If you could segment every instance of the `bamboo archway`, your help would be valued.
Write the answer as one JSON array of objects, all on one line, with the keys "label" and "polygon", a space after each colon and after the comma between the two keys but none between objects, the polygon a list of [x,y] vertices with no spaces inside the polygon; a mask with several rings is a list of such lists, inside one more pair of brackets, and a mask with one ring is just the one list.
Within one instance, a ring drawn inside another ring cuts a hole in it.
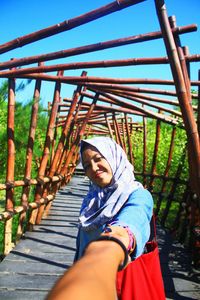
[{"label": "bamboo archway", "polygon": [[[190,245],[193,249],[193,260],[199,265],[200,191],[200,147],[199,142],[200,120],[200,111],[199,106],[199,93],[191,93],[191,86],[199,87],[200,80],[190,81],[189,65],[200,61],[199,54],[190,55],[187,47],[182,47],[180,35],[197,30],[197,25],[177,26],[175,17],[168,17],[164,0],[155,0],[155,6],[160,26],[159,31],[92,44],[50,53],[5,61],[0,63],[0,78],[8,78],[8,121],[7,125],[8,147],[7,171],[5,181],[0,184],[0,191],[6,191],[5,211],[1,213],[0,220],[4,222],[4,255],[12,249],[12,220],[15,215],[19,215],[17,238],[22,237],[25,219],[27,223],[27,227],[30,231],[48,212],[56,193],[62,186],[67,184],[74,172],[79,159],[78,148],[81,138],[93,135],[108,135],[115,139],[124,148],[135,167],[136,176],[142,180],[144,185],[153,193],[155,201],[155,211],[162,225],[167,227],[184,241],[190,236]],[[24,175],[23,179],[15,178],[15,141],[14,137],[15,127],[15,82],[24,78],[34,80],[35,84],[29,134],[28,139]],[[118,0],[80,16],[13,40],[0,46],[0,54],[4,53],[58,33],[69,30],[140,2],[143,0]],[[143,44],[156,39],[163,39],[167,53],[166,57],[131,58],[79,62],[55,64],[54,59],[64,58],[121,46],[139,43]],[[163,80],[155,78],[130,78],[96,77],[88,75],[85,69],[124,67],[141,65],[146,66],[169,64],[173,80]],[[54,86],[53,100],[49,104],[48,111],[49,117],[43,151],[38,164],[38,174],[36,178],[32,178],[31,173],[33,158],[39,99],[42,97],[41,87],[46,82],[51,82]],[[180,160],[176,167],[175,173],[170,174],[176,142],[177,129],[186,133],[187,142],[183,150],[180,154]],[[167,125],[171,130],[171,135],[162,171],[160,171],[159,164],[161,155],[159,146],[162,142],[163,132]],[[149,155],[148,136],[149,124],[152,119],[155,126],[155,138],[153,150]],[[75,87],[72,95],[61,96],[61,87],[66,84]],[[22,188],[20,205],[15,205],[15,190],[18,186]],[[80,70],[80,76],[67,76],[63,73],[67,70]],[[137,142],[142,150],[142,157],[137,164]],[[184,170],[184,164],[189,161],[189,174],[185,175]],[[34,186],[34,201],[30,202],[30,193]],[[45,65],[46,61],[50,61],[51,65]],[[163,86],[171,86],[168,91]],[[175,211],[174,218],[169,217]],[[150,169],[148,165],[150,160]]]}]

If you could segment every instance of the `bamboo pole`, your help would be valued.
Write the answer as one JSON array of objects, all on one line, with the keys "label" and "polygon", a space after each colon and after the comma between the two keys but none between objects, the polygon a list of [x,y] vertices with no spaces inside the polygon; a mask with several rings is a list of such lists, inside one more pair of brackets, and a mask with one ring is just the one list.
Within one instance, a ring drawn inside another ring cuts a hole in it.
[{"label": "bamboo pole", "polygon": [[[125,91],[127,92],[125,92],[127,96],[130,96],[147,100],[150,102],[157,102],[165,104],[168,104],[174,106],[179,106],[179,102],[178,101],[164,98],[152,97],[152,96],[139,93],[131,92]],[[116,90],[116,93],[118,93],[120,92]]]},{"label": "bamboo pole", "polygon": [[[41,80],[37,80],[35,84],[35,88],[34,92],[32,110],[30,126],[29,133],[27,148],[26,157],[25,171],[24,176],[24,181],[28,184],[23,187],[21,201],[21,205],[27,209],[28,207],[28,201],[30,190],[30,186],[31,172],[32,166],[33,148],[35,139],[35,135],[37,124],[37,118],[39,105],[40,95],[41,84]],[[19,220],[18,228],[17,233],[17,239],[18,239],[22,236],[24,229],[24,224],[26,217],[26,211],[22,213],[21,214]]]},{"label": "bamboo pole", "polygon": [[112,117],[113,127],[115,139],[117,144],[120,144],[120,142],[117,129],[115,120],[114,116],[115,112],[113,112]]},{"label": "bamboo pole", "polygon": [[[191,104],[191,86],[189,77],[187,67],[186,61],[180,39],[178,35],[174,36],[174,41],[176,45],[177,51],[179,57],[181,68],[182,68],[183,76],[185,82],[186,90],[188,98],[188,100]],[[171,26],[171,28],[175,28],[176,26],[176,17],[174,16],[170,17],[169,18],[169,22]]]},{"label": "bamboo pole", "polygon": [[178,117],[182,117],[182,116],[181,112],[165,107],[163,107],[159,105],[151,103],[148,102],[150,101],[139,99],[141,98],[137,97],[128,96],[125,91],[125,93],[115,92],[114,90],[113,94],[133,101],[136,102],[143,104],[147,106],[151,106],[150,107],[158,109],[171,114]]},{"label": "bamboo pole", "polygon": [[110,3],[106,5],[79,16],[62,22],[37,31],[18,38],[4,44],[0,45],[0,54],[25,45],[59,33],[65,31],[72,29],[102,17],[125,8],[144,1],[145,0],[121,0],[119,1],[115,1]]},{"label": "bamboo pole", "polygon": [[[127,134],[125,124],[125,119],[123,118],[121,118],[121,128],[123,139],[123,144],[125,149],[127,149],[128,148],[126,142],[126,138]],[[128,151],[129,150],[126,150],[126,154]]]},{"label": "bamboo pole", "polygon": [[[49,173],[50,178],[51,177],[54,175],[57,168],[58,163],[61,158],[64,146],[65,141],[69,130],[70,125],[73,119],[73,115],[80,96],[80,91],[81,93],[82,86],[78,86],[75,92],[73,97],[73,101],[71,102],[71,106],[66,120],[65,125],[63,128],[62,134],[59,141],[54,159],[51,166]],[[87,73],[86,72],[82,72],[82,77],[86,76]]]},{"label": "bamboo pole", "polygon": [[[190,185],[193,191],[198,198],[196,202],[198,201],[198,207],[200,202],[200,144],[198,130],[194,115],[194,113],[189,100],[188,99],[189,92],[188,89],[187,78],[185,77],[185,73],[181,67],[183,68],[183,64],[180,63],[176,47],[170,28],[169,22],[167,18],[167,14],[165,5],[159,0],[155,0],[156,4],[157,12],[163,34],[166,47],[168,54],[177,92],[178,97],[180,104],[187,134],[188,141],[189,161],[190,181]],[[194,235],[193,245],[192,246],[194,259],[199,253],[199,246],[198,235]],[[194,228],[200,224],[200,211],[194,210],[192,216],[195,220],[193,227]],[[191,233],[193,236],[193,229]],[[198,215],[198,217],[195,216]]]},{"label": "bamboo pole", "polygon": [[[177,95],[175,91],[167,90],[154,89],[139,87],[134,87],[126,86],[118,84],[100,83],[92,82],[84,82],[84,86],[89,87],[92,89],[104,90],[105,91],[107,90],[112,91],[113,89],[118,90],[125,91],[123,90],[134,92],[141,92],[153,94],[159,94],[163,95],[174,96],[176,97]],[[41,79],[45,81],[59,82],[68,83],[74,85],[78,85],[82,83],[78,81],[68,80],[66,80],[64,76],[57,76],[41,74],[30,74],[25,76],[25,78],[34,79]],[[18,77],[23,79],[23,76]]]},{"label": "bamboo pole", "polygon": [[[153,78],[113,78],[105,77],[85,76],[84,77],[78,76],[63,76],[57,77],[46,74],[47,75],[43,74],[44,78],[49,79],[53,78],[64,82],[67,83],[75,82],[75,84],[88,83],[92,83],[94,82],[96,84],[100,83],[121,84],[138,84],[167,85],[174,85],[174,81],[172,80]],[[34,75],[34,73],[32,74],[28,74],[27,77]],[[196,81],[196,84],[199,85],[200,83]],[[36,77],[40,75],[35,74]]]},{"label": "bamboo pole", "polygon": [[[117,89],[118,88],[124,90],[124,86],[120,86],[119,84],[143,84],[156,85],[154,84],[161,85],[174,85],[174,81],[172,80],[163,80],[155,78],[114,78],[87,76],[83,77],[79,76],[58,76],[53,75],[43,74],[32,73],[32,74],[19,75],[18,78],[19,78],[42,79],[46,81],[60,81],[64,83],[67,83],[75,85],[81,84],[88,85],[88,86],[95,85],[99,86],[100,83],[103,83],[102,87],[113,89],[113,88]],[[200,82],[198,81],[192,81],[191,84],[194,85],[199,86]],[[165,91],[169,94],[167,95],[172,95],[176,96],[176,94],[171,92],[172,91]],[[157,90],[157,92],[155,91],[154,93],[162,94],[164,92]],[[152,91],[150,90],[143,90],[150,93]],[[133,92],[135,88],[136,87],[133,87]],[[128,86],[125,87],[128,88]]]},{"label": "bamboo pole", "polygon": [[[130,58],[128,59],[110,60],[93,61],[89,62],[76,62],[64,64],[59,64],[47,66],[23,68],[15,70],[8,70],[0,72],[0,77],[8,77],[13,76],[15,77],[21,75],[33,73],[42,73],[55,71],[62,70],[70,70],[94,68],[98,68],[117,67],[122,66],[141,65],[148,64],[146,65],[157,64],[166,64],[168,63],[168,59],[167,57],[163,57],[155,58],[151,57],[153,58]],[[1,65],[0,63],[0,69],[4,69]],[[6,63],[1,63],[4,64]]]},{"label": "bamboo pole", "polygon": [[109,132],[111,139],[114,139],[113,131],[111,127],[110,122],[106,113],[104,114],[106,122]]},{"label": "bamboo pole", "polygon": [[[13,212],[14,208],[14,193],[13,184],[14,180],[15,158],[15,154],[14,131],[14,127],[15,105],[15,79],[9,79],[8,84],[8,105],[7,128],[7,141],[8,147],[7,166],[6,181],[10,186],[10,188],[6,190],[6,210]],[[11,218],[5,222],[4,233],[4,255],[8,254],[12,248],[12,218]]]},{"label": "bamboo pole", "polygon": [[147,185],[147,180],[146,176],[147,164],[147,157],[148,159],[147,154],[148,156],[147,149],[147,124],[146,117],[141,118],[143,119],[143,172],[144,176],[143,177],[143,184],[146,189]]},{"label": "bamboo pole", "polygon": [[[54,97],[53,104],[51,108],[51,110],[49,122],[47,132],[43,157],[40,166],[41,166],[43,162],[43,170],[40,170],[43,172],[43,176],[39,175],[40,180],[43,181],[43,178],[45,174],[49,176],[51,178],[49,175],[50,170],[47,170],[48,161],[49,161],[49,165],[48,169],[50,169],[51,163],[50,158],[51,160],[52,143],[53,143],[56,127],[55,125],[59,111],[59,106],[61,99],[60,95],[61,89],[61,83],[56,83],[54,93]],[[46,184],[42,184],[38,190],[36,188],[35,199],[36,203],[39,197],[45,198],[49,195],[47,194],[52,194],[54,198],[56,196],[55,195],[54,191],[50,190],[51,184],[52,184],[50,180],[50,182]],[[39,209],[34,211],[36,216],[35,223],[39,225],[43,216],[45,217],[48,213],[48,211],[51,205],[50,201],[47,206],[46,204],[40,206]],[[63,75],[63,71],[59,71],[58,76]]]},{"label": "bamboo pole", "polygon": [[120,131],[118,121],[117,123],[117,119],[115,113],[113,115],[113,122],[115,125],[116,132],[117,138],[119,144],[123,149],[126,153],[126,148],[125,150],[122,138]]},{"label": "bamboo pole", "polygon": [[[56,149],[55,151],[57,137],[58,135],[58,130],[57,126],[55,126],[54,135],[52,142],[51,152],[50,165],[51,167],[55,154],[55,153]],[[59,104],[56,118],[56,125],[59,119],[61,107]],[[62,101],[60,97],[60,102]]]},{"label": "bamboo pole", "polygon": [[[41,182],[40,181],[37,177],[37,179],[30,179],[28,183],[26,180],[18,180],[14,181],[11,183],[12,182],[7,182],[4,184],[0,184],[0,190],[6,190],[17,187],[23,187],[29,184],[32,185],[37,185]],[[46,176],[43,179],[44,183],[46,183],[50,182],[50,178]],[[53,176],[52,180],[53,182],[55,181],[59,181],[59,177],[57,176]]]},{"label": "bamboo pole", "polygon": [[[106,60],[96,61],[86,62],[88,61],[82,62],[76,62],[64,64],[60,64],[45,66],[40,66],[25,68],[19,68],[15,70],[8,70],[0,72],[0,78],[11,77],[16,77],[22,75],[34,73],[42,73],[55,71],[68,70],[86,69],[91,68],[97,68],[120,67],[125,66],[150,65],[165,64],[169,64],[169,61],[167,57],[150,57],[145,58],[132,58],[113,60]],[[187,63],[200,61],[200,55],[192,55],[186,54],[185,59]],[[5,68],[0,64],[0,70]],[[2,63],[2,65],[4,64],[6,63]],[[195,82],[192,83],[195,84]]]},{"label": "bamboo pole", "polygon": [[[66,160],[68,155],[70,151],[70,146],[72,143],[72,139],[73,137],[74,142],[77,137],[78,133],[78,128],[77,123],[79,112],[80,112],[82,103],[84,96],[80,94],[83,87],[82,86],[78,86],[76,91],[75,96],[76,105],[74,105],[74,109],[73,114],[75,111],[75,114],[71,115],[71,119],[69,129],[66,133],[67,133],[65,140],[66,140],[63,150],[63,152],[60,158],[57,169],[56,173],[60,174],[62,168],[65,160]],[[82,76],[86,76],[86,72],[84,72],[83,71]],[[70,139],[71,136],[71,141]]]},{"label": "bamboo pole", "polygon": [[[169,183],[169,181],[172,182],[176,181],[179,184],[187,185],[188,184],[188,180],[183,179],[179,178],[176,178],[175,176],[173,177],[166,177],[166,179]],[[165,178],[163,174],[159,175],[160,174],[156,174],[152,175],[152,173],[146,173],[145,175],[146,177],[151,178],[152,176],[156,178],[157,179],[159,179],[164,180]],[[135,171],[135,174],[139,176],[144,176],[144,173],[142,172]],[[157,194],[160,192],[156,192],[152,191],[152,193]]]},{"label": "bamboo pole", "polygon": [[[43,191],[44,187],[44,183],[43,178],[44,178],[50,154],[50,149],[51,143],[53,139],[55,122],[56,122],[56,117],[58,109],[58,105],[60,101],[60,94],[61,84],[58,82],[55,83],[55,88],[54,93],[53,102],[48,125],[47,129],[46,136],[43,153],[42,157],[38,171],[38,174],[39,184],[37,184],[35,194],[35,202],[37,203],[42,196]],[[38,210],[34,210],[31,214],[30,218],[29,219],[29,230],[32,230],[37,218]],[[42,213],[42,209],[40,209],[41,214]]]},{"label": "bamboo pole", "polygon": [[[197,124],[199,136],[200,136],[200,87],[198,87],[198,104],[197,119]],[[198,78],[200,81],[200,69],[198,72]]]},{"label": "bamboo pole", "polygon": [[90,107],[86,115],[82,125],[81,129],[80,129],[76,139],[72,145],[69,153],[67,157],[64,165],[61,170],[60,175],[64,176],[67,171],[68,168],[71,161],[73,155],[78,149],[78,145],[80,141],[84,134],[86,127],[87,123],[94,108],[98,99],[99,95],[98,93],[97,93],[94,98],[93,102]]},{"label": "bamboo pole", "polygon": [[[122,38],[104,42],[101,42],[94,44],[87,45],[75,48],[44,54],[40,55],[17,59],[13,60],[13,62],[7,61],[0,64],[0,70],[4,69],[11,68],[34,63],[43,62],[50,60],[62,58],[88,53],[95,51],[98,51],[111,48],[130,44],[157,39],[162,38],[162,32],[152,32],[146,34],[127,37]],[[197,25],[193,24],[187,26],[175,28],[174,34],[180,34],[195,31],[197,30]],[[199,59],[198,55],[193,58],[195,61]]]},{"label": "bamboo pole", "polygon": [[[148,116],[151,117],[162,120],[165,122],[169,122],[171,125],[172,123],[176,124],[178,123],[176,119],[174,119],[169,116],[154,112],[155,111],[151,111],[133,104],[133,103],[124,102],[118,98],[107,93],[97,90],[95,91],[97,91],[102,95],[105,97],[100,97],[100,101],[109,102],[113,104],[119,105],[120,107],[124,107],[132,109],[139,112],[143,113]],[[85,97],[87,94],[87,97],[93,97],[87,93],[86,92]],[[108,108],[111,109],[111,107]],[[116,107],[115,110],[117,110]],[[122,110],[121,111],[122,113]]]},{"label": "bamboo pole", "polygon": [[[87,82],[83,84],[88,87],[90,88],[88,89],[95,89],[107,91],[109,90],[110,91],[114,90],[127,91],[143,93],[158,94],[172,96],[177,96],[175,91],[167,90],[154,89],[139,87],[135,87],[125,86],[118,84],[96,83],[89,83]],[[70,83],[73,84],[77,84],[76,82]],[[44,77],[44,75],[43,75],[43,79],[48,77]],[[48,78],[51,79],[51,77]],[[35,77],[34,75],[33,78]],[[30,75],[29,77],[31,77]],[[36,77],[38,77],[37,75]]]},{"label": "bamboo pole", "polygon": [[192,157],[194,169],[193,168],[192,185],[200,199],[200,150],[199,137],[196,122],[195,124],[194,114],[191,106],[187,98],[188,95],[182,72],[181,67],[174,40],[167,15],[166,7],[163,1],[159,0],[155,0],[155,3],[158,17],[166,48],[168,55],[177,93],[178,99],[179,100],[188,139],[193,155]]},{"label": "bamboo pole", "polygon": [[100,125],[102,124],[98,125],[93,125],[92,128],[92,132],[96,132],[101,133],[107,135],[109,135],[109,131],[108,131],[106,126],[104,125]]},{"label": "bamboo pole", "polygon": [[[14,215],[19,214],[24,212],[28,209],[34,210],[39,208],[40,206],[49,203],[47,202],[54,200],[53,195],[49,195],[45,198],[40,198],[39,202],[36,203],[36,202],[29,203],[27,208],[26,208],[23,206],[16,206],[13,211],[4,211],[4,212],[0,214],[0,221],[9,221]],[[60,178],[59,179],[60,181]]]},{"label": "bamboo pole", "polygon": [[[105,114],[103,113],[120,112],[118,113],[126,112],[131,114],[135,114],[140,116],[144,114],[143,113],[138,111],[135,109],[128,109],[124,108],[116,107],[115,108],[110,106],[96,105],[94,110],[96,113],[97,111],[99,115],[100,113]],[[112,103],[111,101],[109,102],[109,98],[108,101],[106,98],[100,97],[99,96],[100,101],[102,101],[107,102],[113,104]],[[82,105],[83,108],[87,108],[91,105],[89,104],[84,102]],[[88,93],[83,93],[81,94],[85,95],[87,94],[89,98],[93,99],[94,97],[94,96]],[[85,116],[81,117],[84,118],[84,117]],[[91,120],[87,121],[90,122],[90,121]]]},{"label": "bamboo pole", "polygon": [[130,132],[129,127],[127,114],[125,112],[124,114],[125,124],[127,135],[128,149],[128,153],[131,164],[134,165],[134,160],[133,153],[132,144]]},{"label": "bamboo pole", "polygon": [[158,214],[160,210],[161,205],[163,197],[163,194],[165,191],[167,180],[166,180],[168,176],[170,167],[171,165],[172,157],[174,146],[175,141],[176,127],[173,127],[171,138],[170,146],[169,149],[168,158],[165,169],[164,174],[164,176],[162,186],[156,204],[155,214],[158,215]]},{"label": "bamboo pole", "polygon": [[156,168],[158,153],[159,144],[160,140],[160,136],[161,124],[160,120],[157,120],[156,127],[156,135],[155,139],[154,150],[152,162],[152,167],[151,172],[152,176],[149,183],[149,190],[151,191],[153,190],[154,180],[155,179],[154,174],[156,174]]}]

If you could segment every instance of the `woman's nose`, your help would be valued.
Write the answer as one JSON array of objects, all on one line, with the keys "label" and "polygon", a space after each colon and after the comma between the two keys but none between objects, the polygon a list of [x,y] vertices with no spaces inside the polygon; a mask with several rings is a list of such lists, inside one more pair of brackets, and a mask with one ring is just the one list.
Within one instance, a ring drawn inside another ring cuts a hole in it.
[{"label": "woman's nose", "polygon": [[96,172],[98,169],[98,164],[96,162],[92,161],[91,162],[91,167],[93,172]]}]

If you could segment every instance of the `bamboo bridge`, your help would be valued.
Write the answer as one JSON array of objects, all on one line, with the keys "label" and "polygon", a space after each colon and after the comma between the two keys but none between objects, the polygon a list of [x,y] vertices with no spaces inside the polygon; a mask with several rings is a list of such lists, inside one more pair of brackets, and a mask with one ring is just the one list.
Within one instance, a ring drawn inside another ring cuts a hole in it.
[{"label": "bamboo bridge", "polygon": [[[7,134],[7,165],[0,172],[6,176],[0,183],[0,196],[3,200],[4,207],[0,214],[0,222],[2,233],[2,261],[0,265],[0,299],[44,299],[56,279],[72,264],[74,255],[78,213],[81,201],[88,188],[88,182],[79,167],[79,143],[82,138],[98,135],[109,136],[122,146],[134,166],[136,178],[153,194],[158,225],[158,233],[162,267],[165,284],[167,299],[200,299],[200,145],[199,141],[200,125],[200,80],[197,73],[195,81],[190,79],[190,67],[200,61],[200,54],[189,54],[189,47],[181,44],[181,35],[197,31],[197,25],[177,26],[175,16],[168,16],[167,8],[163,0],[154,0],[159,26],[158,31],[120,38],[44,54],[11,59],[0,63],[0,77],[8,81],[7,102],[7,128],[5,127]],[[0,46],[0,54],[11,52],[15,49],[75,28],[126,8],[127,9],[145,0],[117,0],[92,11],[10,41]],[[24,79],[32,80],[35,84],[33,91],[33,102],[30,108],[30,127],[27,136],[27,146],[24,161],[24,175],[16,176],[16,159],[18,152],[15,139],[17,106],[15,99],[16,84]],[[145,47],[148,54],[148,45],[155,40],[163,40],[163,46],[167,54],[165,57],[128,58],[93,61],[77,61],[57,64],[57,60],[98,51],[100,58],[102,50],[115,48],[137,44]],[[140,65],[145,67],[151,76],[151,66],[169,66],[169,79],[148,78],[122,78],[89,76],[87,71],[110,69],[115,75],[115,68],[135,68]],[[45,93],[45,83],[51,84],[54,89],[51,102],[49,102],[45,132],[46,136],[42,140],[40,157],[36,159],[35,146],[37,142],[39,103]],[[74,87],[72,94],[63,93],[62,88],[66,86]],[[80,75],[67,76],[63,72],[80,70]],[[37,166],[37,176],[32,176],[34,167]]]},{"label": "bamboo bridge", "polygon": [[[76,247],[75,243],[77,232],[77,222],[79,210],[83,195],[85,195],[88,189],[88,181],[81,173],[81,169],[78,168],[69,184],[63,188],[59,190],[54,200],[50,213],[40,224],[36,225],[34,231],[25,233],[22,240],[18,244],[3,261],[0,265],[0,299],[7,299],[24,300],[31,299],[44,300],[49,291],[58,278],[72,265]],[[188,253],[181,244],[175,241],[158,225],[157,232],[160,251],[160,256],[166,295],[167,299],[180,299],[184,300],[195,299],[199,299],[200,291],[200,284],[198,281],[199,276],[191,266],[191,258]]]}]

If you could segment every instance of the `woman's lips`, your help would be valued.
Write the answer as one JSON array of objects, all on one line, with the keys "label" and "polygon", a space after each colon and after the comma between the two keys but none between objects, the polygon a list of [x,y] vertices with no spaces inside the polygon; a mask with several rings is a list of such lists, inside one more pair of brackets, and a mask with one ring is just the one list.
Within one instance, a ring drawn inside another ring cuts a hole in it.
[{"label": "woman's lips", "polygon": [[96,178],[102,177],[100,176],[105,172],[101,171],[99,173],[98,171],[95,175]]}]

